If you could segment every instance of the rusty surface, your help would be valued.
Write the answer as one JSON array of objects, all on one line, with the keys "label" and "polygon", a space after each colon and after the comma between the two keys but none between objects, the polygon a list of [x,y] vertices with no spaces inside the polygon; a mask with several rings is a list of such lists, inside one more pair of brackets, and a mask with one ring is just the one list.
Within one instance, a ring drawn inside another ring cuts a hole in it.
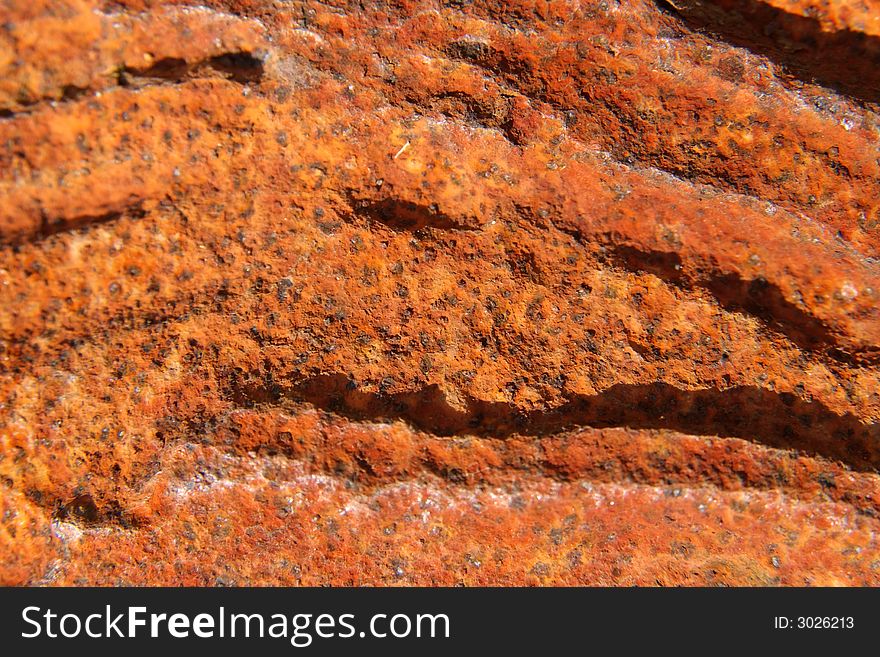
[{"label": "rusty surface", "polygon": [[198,7],[162,1],[11,0],[0,11],[0,582],[7,584],[578,584],[875,585],[880,583],[880,116],[880,3],[873,0],[393,2],[222,0]]}]

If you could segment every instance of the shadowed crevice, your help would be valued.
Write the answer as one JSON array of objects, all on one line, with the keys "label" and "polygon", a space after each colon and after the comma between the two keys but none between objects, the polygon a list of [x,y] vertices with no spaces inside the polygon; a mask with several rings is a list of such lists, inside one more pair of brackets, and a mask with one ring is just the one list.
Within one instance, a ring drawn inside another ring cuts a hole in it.
[{"label": "shadowed crevice", "polygon": [[42,109],[49,103],[69,103],[78,101],[96,92],[108,92],[115,88],[127,88],[140,89],[160,84],[180,84],[190,80],[212,78],[221,78],[243,85],[260,83],[264,75],[264,62],[259,56],[246,52],[230,52],[193,62],[171,57],[159,59],[149,66],[144,68],[123,66],[115,71],[114,80],[115,84],[108,87],[98,85],[93,87],[85,86],[65,85],[61,90],[60,96],[45,95],[22,102],[20,108],[0,108],[0,119],[13,119],[31,114]]},{"label": "shadowed crevice", "polygon": [[[50,218],[46,216],[42,217],[40,228],[33,234],[20,236],[18,242],[37,242],[59,233],[115,222],[125,217],[142,219],[146,214],[140,201],[120,210],[110,211],[105,213],[92,215],[82,215],[69,218]],[[15,235],[7,241],[15,242]],[[0,236],[0,241],[4,241],[4,236]]]},{"label": "shadowed crevice", "polygon": [[479,230],[480,226],[448,215],[440,211],[436,204],[424,205],[392,197],[376,201],[351,198],[349,200],[356,213],[369,221],[383,224],[396,231],[409,231],[413,232],[430,228],[441,230]]},{"label": "shadowed crevice", "polygon": [[228,396],[238,407],[305,402],[321,410],[361,422],[401,420],[419,430],[441,437],[470,436],[505,438],[513,436],[538,437],[560,433],[580,427],[648,429],[667,429],[698,436],[735,437],[774,447],[810,453],[841,462],[855,470],[873,472],[880,466],[880,426],[866,424],[851,414],[838,415],[820,402],[806,401],[790,393],[779,393],[756,387],[744,386],[725,389],[684,390],[665,383],[617,384],[595,395],[572,395],[561,406],[548,410],[524,411],[509,403],[468,399],[463,410],[451,406],[442,390],[434,384],[412,392],[388,393],[363,391],[344,374],[321,375],[292,385],[264,385],[228,380]]},{"label": "shadowed crevice", "polygon": [[66,503],[59,504],[54,514],[55,518],[89,528],[104,527],[128,529],[141,527],[143,523],[131,515],[115,500],[99,507],[91,494],[83,493],[76,496]]},{"label": "shadowed crevice", "polygon": [[251,84],[258,83],[264,75],[264,65],[261,59],[248,52],[231,52],[194,62],[189,62],[179,58],[163,58],[144,68],[125,67],[119,72],[120,85],[138,87],[153,84],[157,81],[180,83],[188,79],[218,76],[240,84]]},{"label": "shadowed crevice", "polygon": [[791,13],[758,0],[677,0],[670,2],[661,0],[657,3],[665,10],[677,16],[691,28],[713,33],[729,43],[769,58],[795,76],[809,83],[816,82],[860,101],[874,103],[880,101],[880,38],[851,30],[825,31],[817,19]]},{"label": "shadowed crevice", "polygon": [[680,256],[673,252],[643,250],[629,245],[605,243],[607,260],[629,271],[650,273],[670,284],[686,289],[703,288],[726,310],[733,312],[743,312],[758,319],[770,329],[777,331],[793,342],[802,350],[823,352],[833,359],[851,365],[863,365],[877,362],[880,354],[868,348],[849,353],[842,350],[834,333],[826,324],[785,298],[778,286],[763,278],[746,279],[734,272],[715,271],[694,277],[687,272]]}]

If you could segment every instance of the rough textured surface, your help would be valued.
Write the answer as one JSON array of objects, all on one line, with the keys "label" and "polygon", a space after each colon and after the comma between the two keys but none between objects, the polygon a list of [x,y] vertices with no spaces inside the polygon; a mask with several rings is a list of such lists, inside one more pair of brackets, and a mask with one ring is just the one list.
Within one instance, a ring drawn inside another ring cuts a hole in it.
[{"label": "rough textured surface", "polygon": [[873,0],[575,1],[388,2],[216,0],[201,8],[154,0],[9,0],[0,11],[0,581],[7,584],[879,584],[880,580],[880,128],[880,2]]}]

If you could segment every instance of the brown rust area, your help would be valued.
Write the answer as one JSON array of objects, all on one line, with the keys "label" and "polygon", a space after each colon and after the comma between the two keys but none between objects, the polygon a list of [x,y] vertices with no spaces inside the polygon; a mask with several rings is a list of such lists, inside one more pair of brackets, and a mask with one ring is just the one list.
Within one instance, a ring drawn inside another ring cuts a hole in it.
[{"label": "brown rust area", "polygon": [[[266,3],[231,0],[197,8],[178,3],[48,0],[4,5],[0,22],[0,577],[3,583],[93,584],[877,584],[880,441],[880,156],[875,85],[877,23],[871,2],[529,2]],[[808,56],[824,43],[853,65],[846,73]],[[772,13],[775,29],[755,32],[755,24]]]}]

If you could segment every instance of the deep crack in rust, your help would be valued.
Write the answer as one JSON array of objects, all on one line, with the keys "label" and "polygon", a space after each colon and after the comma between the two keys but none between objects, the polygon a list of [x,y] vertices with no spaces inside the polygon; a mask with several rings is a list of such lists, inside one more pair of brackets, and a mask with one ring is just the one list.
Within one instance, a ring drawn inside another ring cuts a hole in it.
[{"label": "deep crack in rust", "polygon": [[452,406],[437,385],[414,391],[389,394],[364,392],[344,374],[319,376],[293,385],[276,384],[271,387],[253,387],[231,381],[229,397],[236,406],[247,408],[267,404],[277,405],[285,400],[307,402],[319,409],[360,422],[376,422],[402,420],[415,429],[440,437],[472,436],[504,438],[512,436],[534,438],[570,431],[580,427],[646,429],[667,429],[690,435],[742,438],[772,447],[810,453],[841,462],[856,471],[876,472],[880,466],[880,429],[875,425],[867,425],[851,414],[838,415],[820,403],[801,400],[789,393],[778,393],[754,387],[736,387],[725,390],[683,390],[661,383],[632,385],[617,384],[598,394],[573,396],[557,407],[544,411],[523,411],[510,404],[467,399],[461,409]]}]

